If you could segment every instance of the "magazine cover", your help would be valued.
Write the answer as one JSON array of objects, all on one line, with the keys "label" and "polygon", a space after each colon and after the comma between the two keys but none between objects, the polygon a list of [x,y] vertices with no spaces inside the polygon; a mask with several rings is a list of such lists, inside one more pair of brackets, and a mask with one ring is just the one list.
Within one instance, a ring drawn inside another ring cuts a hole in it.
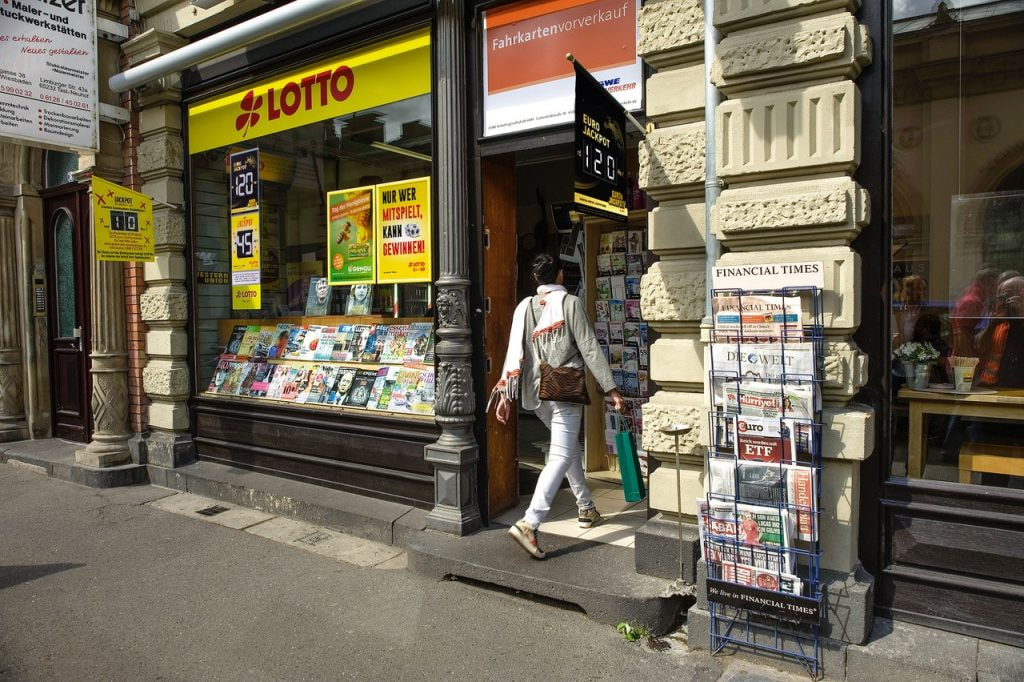
[{"label": "magazine cover", "polygon": [[606,276],[600,276],[595,279],[595,288],[597,299],[606,300],[613,298],[611,284],[611,278]]},{"label": "magazine cover", "polygon": [[406,337],[403,362],[407,364],[420,364],[424,363],[428,351],[431,345],[431,337],[433,333],[433,324],[429,322],[422,322],[409,325],[408,333]]},{"label": "magazine cover", "polygon": [[[314,365],[310,367],[305,380],[299,387],[299,391],[294,402],[300,403],[315,402],[314,391],[318,397],[322,387],[323,377],[322,366]],[[309,399],[313,397],[312,401]]]},{"label": "magazine cover", "polygon": [[289,366],[282,364],[278,365],[271,365],[271,372],[268,376],[268,389],[266,394],[266,398],[280,400],[283,388],[289,373]]},{"label": "magazine cover", "polygon": [[258,359],[253,362],[256,367],[249,393],[249,397],[256,398],[261,398],[266,396],[269,388],[269,383],[272,371],[275,366],[270,364],[264,359]]},{"label": "magazine cover", "polygon": [[623,369],[628,372],[636,372],[639,370],[638,351],[634,346],[627,345],[623,345],[621,353],[621,364]]},{"label": "magazine cover", "polygon": [[335,362],[344,362],[352,360],[351,349],[350,343],[357,325],[347,324],[340,324],[337,329],[331,356],[331,360]]},{"label": "magazine cover", "polygon": [[613,275],[627,275],[627,256],[623,253],[614,253],[610,255],[611,273]]},{"label": "magazine cover", "polygon": [[608,278],[610,283],[611,296],[606,297],[611,299],[624,300],[627,298],[626,293],[626,288],[625,277],[621,275],[615,275]]},{"label": "magazine cover", "polygon": [[287,376],[282,387],[280,399],[287,401],[297,401],[300,391],[304,388],[309,376],[309,371],[308,367],[302,366],[294,366],[289,368]]},{"label": "magazine cover", "polygon": [[623,343],[633,345],[639,348],[641,341],[639,327],[640,323],[634,322],[627,322],[623,324]]},{"label": "magazine cover", "polygon": [[638,254],[629,254],[626,258],[626,275],[632,277],[641,277],[644,273],[645,269],[643,256]]},{"label": "magazine cover", "polygon": [[221,386],[218,392],[222,394],[232,395],[236,395],[242,379],[244,371],[244,366],[248,363],[240,361],[231,361],[227,378]]},{"label": "magazine cover", "polygon": [[246,326],[242,325],[235,325],[229,337],[224,349],[223,355],[234,356],[238,354],[242,339],[246,331]]},{"label": "magazine cover", "polygon": [[375,351],[377,330],[381,330],[386,336],[387,326],[383,325],[367,324],[363,325],[356,325],[349,338],[348,347],[351,361],[369,362],[374,361],[380,354]]},{"label": "magazine cover", "polygon": [[302,344],[295,357],[300,360],[307,361],[312,361],[319,346],[321,334],[325,328],[321,325],[309,325],[303,338]]},{"label": "magazine cover", "polygon": [[798,577],[789,573],[777,573],[747,565],[729,562],[723,562],[722,567],[722,579],[728,581],[760,589],[787,593],[797,595],[802,595],[802,583]]},{"label": "magazine cover", "polygon": [[341,405],[345,403],[352,386],[357,369],[348,367],[337,368],[332,384],[326,391],[320,402],[332,405]]},{"label": "magazine cover", "polygon": [[608,324],[609,334],[609,342],[615,344],[623,344],[625,340],[624,323],[616,322],[612,322]]},{"label": "magazine cover", "polygon": [[801,303],[799,296],[787,296],[746,295],[742,297],[742,312],[740,297],[729,295],[719,295],[712,298],[712,311],[714,319],[716,341],[733,340],[741,338],[748,341],[777,341],[784,338],[788,341],[797,341],[803,338]]},{"label": "magazine cover", "polygon": [[383,349],[379,357],[378,362],[385,364],[400,364],[404,361],[406,342],[409,333],[410,325],[400,324],[402,325],[389,325],[388,330]]},{"label": "magazine cover", "polygon": [[253,358],[268,358],[270,349],[274,342],[275,327],[269,327],[265,326],[260,328],[256,344],[253,350]]},{"label": "magazine cover", "polygon": [[422,370],[410,367],[395,368],[395,372],[389,374],[389,379],[393,378],[389,410],[394,412],[413,413],[413,406],[418,400],[416,393]]},{"label": "magazine cover", "polygon": [[611,364],[615,367],[621,368],[622,362],[623,344],[609,344],[609,346],[611,357]]},{"label": "magazine cover", "polygon": [[323,316],[328,315],[332,296],[332,287],[329,286],[327,277],[310,277],[309,286],[305,309],[305,316]]},{"label": "magazine cover", "polygon": [[643,230],[629,230],[627,238],[627,254],[641,254],[643,250],[644,242]]},{"label": "magazine cover", "polygon": [[599,240],[599,254],[611,254],[613,250],[613,237],[611,232],[601,233]]},{"label": "magazine cover", "polygon": [[747,415],[739,415],[734,420],[736,431],[733,442],[737,443],[737,454],[741,460],[776,463],[794,461],[792,442],[789,437],[784,437],[782,424],[780,418],[766,418]]},{"label": "magazine cover", "polygon": [[338,333],[337,327],[326,326],[322,328],[318,345],[314,352],[312,359],[319,361],[331,361],[333,356],[333,352]]},{"label": "magazine cover", "polygon": [[253,355],[260,335],[260,327],[257,325],[251,325],[246,327],[240,342],[238,350],[236,355],[240,358],[248,358]]},{"label": "magazine cover", "polygon": [[241,379],[235,395],[243,397],[250,397],[251,389],[261,363],[255,360],[244,363]]},{"label": "magazine cover", "polygon": [[297,358],[303,344],[308,327],[301,325],[296,325],[292,327],[284,357],[291,359]]},{"label": "magazine cover", "polygon": [[595,308],[595,315],[598,322],[608,322],[610,319],[610,302],[606,300],[598,300],[594,302]]},{"label": "magazine cover", "polygon": [[330,393],[335,385],[338,371],[339,368],[333,365],[323,365],[318,368],[318,381],[311,391],[306,401],[309,404],[325,404]]},{"label": "magazine cover", "polygon": [[610,254],[602,254],[597,256],[597,276],[606,276],[611,275],[611,258]]},{"label": "magazine cover", "polygon": [[612,241],[612,252],[623,254],[627,252],[627,232],[624,230],[618,230],[610,233]]},{"label": "magazine cover", "polygon": [[647,398],[650,396],[649,373],[647,370],[642,369],[637,372],[640,392],[640,396],[643,398]]},{"label": "magazine cover", "polygon": [[593,326],[595,336],[598,342],[605,344],[609,343],[610,335],[609,323],[605,322],[596,322]]},{"label": "magazine cover", "polygon": [[[773,571],[792,573],[795,563],[795,556],[789,550],[789,516],[787,511],[766,507],[738,504],[741,522],[737,527],[732,503],[723,502],[710,508],[705,498],[698,498],[698,529],[701,540],[702,556],[706,561],[718,563],[735,562]],[[764,528],[758,526],[759,522],[764,522]],[[776,543],[781,537],[783,544]]]},{"label": "magazine cover", "polygon": [[638,372],[624,369],[623,372],[623,393],[630,396],[638,396],[640,392],[639,385],[639,381]]},{"label": "magazine cover", "polygon": [[227,379],[229,373],[231,368],[231,362],[228,358],[219,360],[211,378],[207,391],[211,393],[219,393],[221,387]]},{"label": "magazine cover", "polygon": [[716,391],[717,396],[716,404],[725,406],[728,411],[744,415],[778,419],[784,417],[800,419],[812,419],[815,408],[814,392],[812,385],[786,385],[752,381],[720,382],[720,389]]},{"label": "magazine cover", "polygon": [[641,276],[625,276],[625,297],[628,299],[635,299],[639,300],[641,296]]},{"label": "magazine cover", "polygon": [[391,410],[390,405],[395,382],[400,368],[396,367],[382,367],[377,372],[375,380],[370,392],[366,407],[371,410],[386,411]]},{"label": "magazine cover", "polygon": [[625,307],[626,302],[622,300],[611,300],[608,307],[609,313],[609,320],[612,322],[626,322]]},{"label": "magazine cover", "polygon": [[378,371],[369,369],[358,369],[353,379],[351,388],[346,398],[345,405],[356,407],[366,407],[369,400],[371,392],[377,379]]},{"label": "magazine cover", "polygon": [[277,325],[275,331],[273,332],[271,345],[268,350],[268,357],[277,359],[284,358],[287,352],[287,345],[291,335],[292,325],[288,323],[282,323]]},{"label": "magazine cover", "polygon": [[367,284],[360,284],[351,286],[346,303],[346,315],[370,315],[373,305],[374,286]]},{"label": "magazine cover", "polygon": [[613,380],[617,387],[621,390],[623,389],[624,380],[623,371],[620,367],[615,366],[610,363]]},{"label": "magazine cover", "polygon": [[712,344],[712,360],[715,373],[720,375],[726,373],[746,379],[781,380],[784,373],[787,378],[798,380],[812,380],[815,376],[815,357],[812,342],[794,342],[784,344],[718,343]]},{"label": "magazine cover", "polygon": [[435,370],[429,367],[420,372],[417,382],[413,399],[410,406],[413,413],[417,414],[434,415],[435,390]]},{"label": "magazine cover", "polygon": [[641,304],[639,300],[633,299],[625,300],[625,320],[634,321],[638,322],[642,320]]}]

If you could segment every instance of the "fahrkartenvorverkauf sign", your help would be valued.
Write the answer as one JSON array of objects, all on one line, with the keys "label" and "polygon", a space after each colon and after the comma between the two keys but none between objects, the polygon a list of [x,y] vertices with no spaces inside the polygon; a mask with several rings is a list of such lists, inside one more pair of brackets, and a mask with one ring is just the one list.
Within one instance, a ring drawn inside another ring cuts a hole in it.
[{"label": "fahrkartenvorverkauf sign", "polygon": [[564,55],[571,52],[588,67],[601,84],[630,112],[642,108],[643,65],[637,51],[637,18],[640,0],[520,0],[483,12],[483,132],[486,137],[569,123],[573,120],[573,72]]},{"label": "fahrkartenvorverkauf sign", "polygon": [[0,7],[0,137],[41,147],[94,151],[98,149],[96,24],[94,0],[5,0]]}]

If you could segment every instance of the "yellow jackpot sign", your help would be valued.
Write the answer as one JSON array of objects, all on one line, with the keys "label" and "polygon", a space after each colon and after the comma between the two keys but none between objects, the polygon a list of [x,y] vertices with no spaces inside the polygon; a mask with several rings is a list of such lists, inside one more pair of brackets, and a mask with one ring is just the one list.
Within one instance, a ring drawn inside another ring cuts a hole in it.
[{"label": "yellow jackpot sign", "polygon": [[231,216],[231,259],[232,309],[259,310],[261,306],[261,277],[260,254],[260,217],[259,210],[245,213],[236,213]]},{"label": "yellow jackpot sign", "polygon": [[430,64],[429,31],[424,30],[321,62],[275,78],[262,81],[251,87],[193,105],[189,109],[189,153],[194,153],[260,137],[346,114],[425,94],[430,92]]},{"label": "yellow jackpot sign", "polygon": [[97,177],[92,177],[92,201],[96,259],[102,261],[150,262],[155,261],[155,250],[153,226],[152,198]]}]

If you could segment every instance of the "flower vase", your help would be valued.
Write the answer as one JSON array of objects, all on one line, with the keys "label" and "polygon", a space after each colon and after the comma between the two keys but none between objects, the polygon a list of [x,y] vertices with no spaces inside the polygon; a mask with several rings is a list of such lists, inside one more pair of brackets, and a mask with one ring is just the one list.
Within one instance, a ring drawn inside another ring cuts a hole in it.
[{"label": "flower vase", "polygon": [[925,389],[928,387],[931,370],[931,363],[918,363],[914,365],[914,371],[912,375],[912,388],[917,389]]},{"label": "flower vase", "polygon": [[903,361],[901,362],[905,383],[909,388],[913,384],[915,373],[915,363],[908,361]]}]

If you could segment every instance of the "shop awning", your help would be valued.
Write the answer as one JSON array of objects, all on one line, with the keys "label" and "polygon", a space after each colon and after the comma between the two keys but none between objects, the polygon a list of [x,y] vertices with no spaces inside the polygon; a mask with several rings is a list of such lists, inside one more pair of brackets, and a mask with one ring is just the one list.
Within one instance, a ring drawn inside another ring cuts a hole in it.
[{"label": "shop awning", "polygon": [[377,4],[383,0],[294,0],[288,4],[246,21],[229,27],[213,35],[115,75],[109,79],[109,86],[115,92],[120,93],[140,86],[169,74],[178,72],[250,44],[266,40],[273,36],[363,6]]}]

